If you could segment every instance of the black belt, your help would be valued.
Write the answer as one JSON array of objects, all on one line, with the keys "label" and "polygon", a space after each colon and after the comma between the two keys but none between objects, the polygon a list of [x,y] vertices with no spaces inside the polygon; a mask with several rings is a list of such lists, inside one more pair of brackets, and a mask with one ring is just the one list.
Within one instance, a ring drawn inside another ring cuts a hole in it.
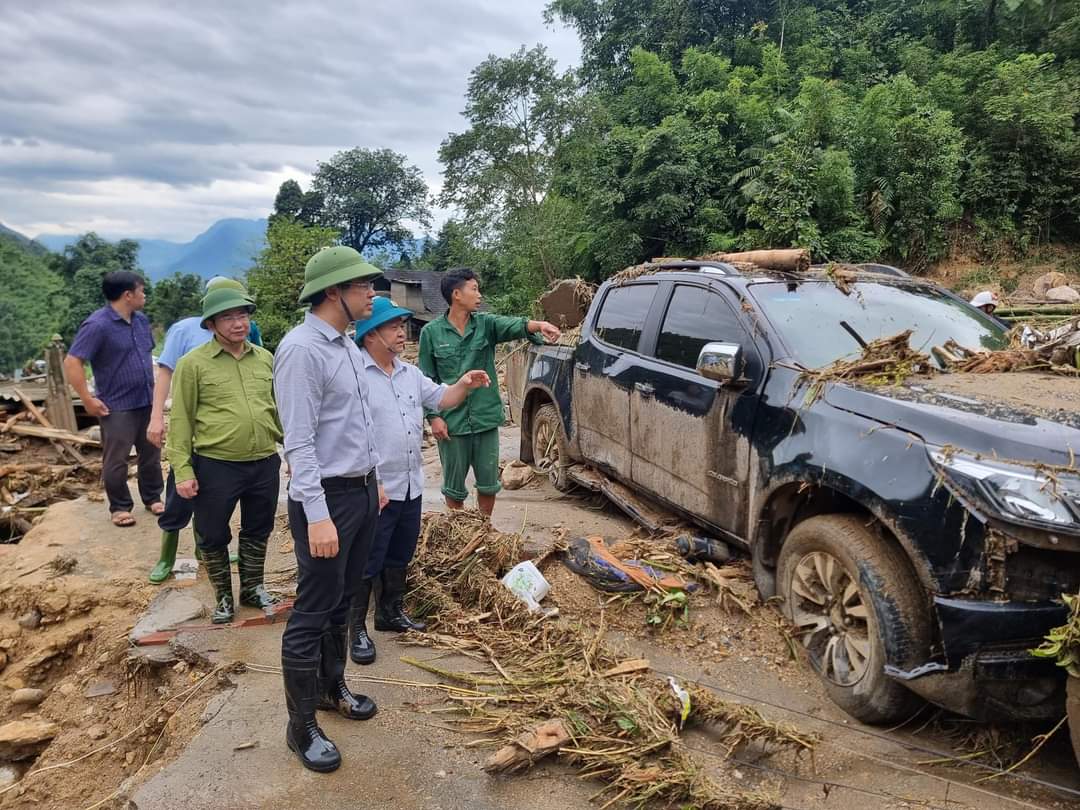
[{"label": "black belt", "polygon": [[372,470],[365,474],[358,476],[339,476],[324,478],[321,481],[324,491],[330,492],[332,491],[337,492],[358,489],[366,489],[369,485],[375,481],[375,472]]}]

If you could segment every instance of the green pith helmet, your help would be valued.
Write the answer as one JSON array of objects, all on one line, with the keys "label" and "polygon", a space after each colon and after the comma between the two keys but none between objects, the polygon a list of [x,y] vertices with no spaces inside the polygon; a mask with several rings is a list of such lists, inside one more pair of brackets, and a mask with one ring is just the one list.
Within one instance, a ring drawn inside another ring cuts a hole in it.
[{"label": "green pith helmet", "polygon": [[349,281],[365,279],[373,279],[382,274],[379,269],[364,261],[361,256],[355,249],[343,245],[321,249],[306,264],[304,276],[305,283],[298,300],[304,304],[315,294],[329,288]]},{"label": "green pith helmet", "polygon": [[232,309],[245,308],[252,314],[256,308],[255,302],[245,294],[230,287],[220,287],[208,292],[203,299],[203,309],[200,325],[205,329],[208,320],[214,316]]},{"label": "green pith helmet", "polygon": [[242,283],[235,279],[222,276],[217,276],[207,281],[205,287],[205,292],[208,293],[213,290],[218,289],[231,289],[239,292],[247,296],[247,291]]}]

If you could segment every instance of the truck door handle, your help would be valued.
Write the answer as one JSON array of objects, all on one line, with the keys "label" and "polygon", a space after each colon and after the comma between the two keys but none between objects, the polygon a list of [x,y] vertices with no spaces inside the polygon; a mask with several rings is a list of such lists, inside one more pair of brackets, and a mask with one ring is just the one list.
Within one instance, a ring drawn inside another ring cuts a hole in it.
[{"label": "truck door handle", "polygon": [[654,386],[650,384],[638,382],[639,383],[635,383],[635,389],[645,397],[651,397],[655,392]]}]

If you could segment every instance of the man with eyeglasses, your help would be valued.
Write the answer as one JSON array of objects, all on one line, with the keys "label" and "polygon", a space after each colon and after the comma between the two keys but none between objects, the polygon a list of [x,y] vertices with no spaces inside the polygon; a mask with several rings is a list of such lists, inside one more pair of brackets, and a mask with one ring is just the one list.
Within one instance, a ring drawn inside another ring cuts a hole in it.
[{"label": "man with eyeglasses", "polygon": [[167,440],[167,456],[175,475],[177,495],[193,502],[195,535],[207,572],[215,592],[215,606],[211,619],[213,623],[230,623],[234,616],[233,584],[228,549],[231,538],[230,520],[238,503],[241,511],[239,542],[240,603],[273,615],[279,599],[268,592],[263,582],[264,560],[278,502],[280,461],[276,446],[283,439],[272,388],[273,355],[247,341],[255,302],[241,291],[228,287],[211,290],[203,299],[202,325],[213,333],[214,339],[188,352],[178,362],[172,380],[173,403]]},{"label": "man with eyeglasses", "polygon": [[282,668],[288,716],[286,743],[306,768],[320,773],[339,768],[341,755],[316,722],[316,709],[332,710],[351,720],[366,720],[377,712],[373,701],[350,690],[344,679],[350,605],[363,576],[384,496],[377,474],[377,453],[368,384],[360,349],[345,334],[350,323],[370,316],[374,294],[372,282],[381,273],[351,248],[340,246],[320,250],[307,262],[300,302],[311,306],[302,323],[285,335],[274,357],[275,392],[284,430],[285,455],[292,473],[289,489],[288,515],[298,567],[296,599],[282,639]]}]

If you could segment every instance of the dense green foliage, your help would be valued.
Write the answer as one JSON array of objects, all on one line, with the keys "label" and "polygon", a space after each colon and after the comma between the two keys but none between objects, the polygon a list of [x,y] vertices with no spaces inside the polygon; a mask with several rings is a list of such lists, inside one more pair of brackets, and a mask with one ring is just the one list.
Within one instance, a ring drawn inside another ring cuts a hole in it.
[{"label": "dense green foliage", "polygon": [[196,274],[178,272],[153,284],[149,294],[145,312],[154,326],[167,330],[177,320],[201,313],[205,282]]},{"label": "dense green foliage", "polygon": [[442,202],[457,204],[474,248],[487,252],[486,287],[497,301],[520,306],[553,277],[580,274],[596,279],[647,258],[743,248],[809,246],[818,260],[891,260],[917,272],[957,247],[987,253],[1021,253],[1051,240],[1073,242],[1080,238],[1080,141],[1077,136],[1080,89],[1080,0],[768,0],[552,0],[547,15],[577,29],[584,51],[579,73],[560,76],[541,48],[486,60],[472,73],[464,113],[470,129],[448,137],[440,153],[446,177]]},{"label": "dense green foliage", "polygon": [[287,217],[271,218],[267,233],[267,245],[246,277],[248,289],[255,298],[258,307],[256,317],[265,347],[273,351],[283,336],[303,318],[303,310],[298,301],[303,282],[305,264],[318,249],[337,243],[338,232],[333,229],[316,226],[307,226],[301,221]]},{"label": "dense green foliage", "polygon": [[0,238],[0,287],[4,292],[0,297],[0,372],[9,374],[30,360],[39,357],[42,349],[59,328],[67,313],[68,302],[63,293],[63,283],[59,275],[49,269],[43,257],[8,238]]}]

